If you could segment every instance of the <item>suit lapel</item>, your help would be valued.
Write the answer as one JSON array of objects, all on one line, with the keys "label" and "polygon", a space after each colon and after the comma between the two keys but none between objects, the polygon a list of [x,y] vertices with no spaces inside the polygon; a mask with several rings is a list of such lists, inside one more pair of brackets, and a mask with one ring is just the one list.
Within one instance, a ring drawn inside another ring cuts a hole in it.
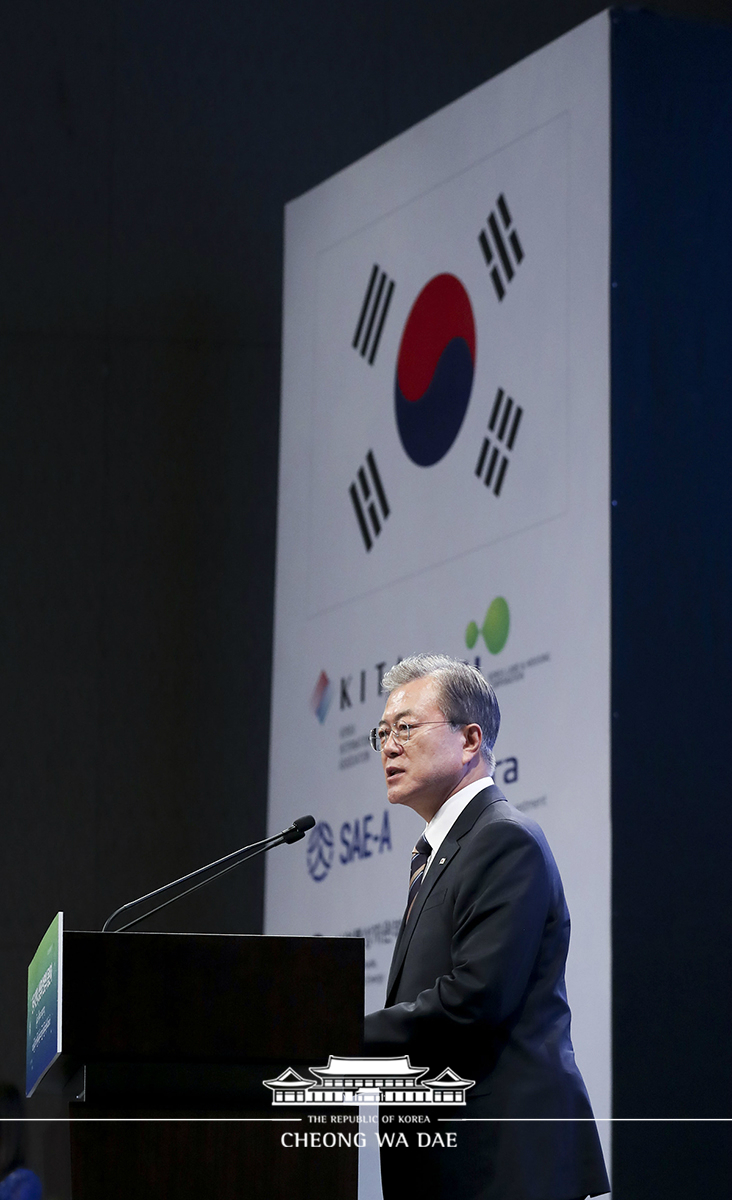
[{"label": "suit lapel", "polygon": [[456,842],[447,847],[447,836],[440,846],[438,863],[431,864],[425,880],[414,903],[408,923],[403,916],[400,930],[396,942],[390,970],[387,988],[387,1000],[401,968],[410,941],[420,914],[427,898],[450,859],[458,852],[459,846]]},{"label": "suit lapel", "polygon": [[386,1004],[390,1004],[391,994],[397,982],[408,948],[426,901],[444,872],[460,849],[460,840],[468,834],[483,811],[498,800],[505,800],[505,796],[496,785],[491,785],[477,793],[460,814],[436,851],[436,862],[431,862],[426,878],[420,889],[408,922],[403,919],[396,941],[388,980]]}]

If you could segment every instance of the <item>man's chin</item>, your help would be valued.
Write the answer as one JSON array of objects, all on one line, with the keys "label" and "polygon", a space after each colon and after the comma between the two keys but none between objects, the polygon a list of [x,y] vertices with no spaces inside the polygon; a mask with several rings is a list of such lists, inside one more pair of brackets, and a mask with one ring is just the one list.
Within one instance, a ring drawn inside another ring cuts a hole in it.
[{"label": "man's chin", "polygon": [[390,804],[401,804],[407,802],[408,794],[399,786],[400,780],[395,780],[391,784],[387,782],[387,799]]}]

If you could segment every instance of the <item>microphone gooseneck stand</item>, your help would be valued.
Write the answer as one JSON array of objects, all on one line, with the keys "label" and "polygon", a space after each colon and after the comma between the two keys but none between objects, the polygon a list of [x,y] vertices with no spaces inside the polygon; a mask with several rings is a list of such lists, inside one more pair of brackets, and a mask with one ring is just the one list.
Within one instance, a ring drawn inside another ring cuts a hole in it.
[{"label": "microphone gooseneck stand", "polygon": [[[291,844],[304,838],[306,832],[316,824],[311,814],[297,819],[288,828],[273,836],[244,847],[121,906],[111,914],[102,927],[102,932],[121,932],[130,928],[163,908],[211,882],[252,858],[281,844]],[[137,905],[153,899],[176,887],[192,881],[196,882],[114,930],[109,928],[116,917]]]}]

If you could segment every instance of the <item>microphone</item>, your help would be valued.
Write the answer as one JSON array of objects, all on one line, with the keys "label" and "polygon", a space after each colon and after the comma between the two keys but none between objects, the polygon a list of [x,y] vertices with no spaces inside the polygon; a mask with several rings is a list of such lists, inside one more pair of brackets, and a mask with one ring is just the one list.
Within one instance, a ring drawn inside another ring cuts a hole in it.
[{"label": "microphone", "polygon": [[[149,893],[123,905],[113,912],[101,928],[103,932],[109,931],[109,927],[114,919],[120,914],[139,904],[152,899],[180,885],[196,880],[192,885],[111,932],[123,932],[161,909],[209,883],[248,860],[281,844],[291,844],[304,838],[306,832],[316,825],[313,815],[307,815],[297,819],[286,829],[275,835],[244,847],[160,887]],[[209,872],[213,872],[205,878],[199,878]]]},{"label": "microphone", "polygon": [[304,838],[306,832],[315,826],[316,821],[312,815],[308,815],[296,819],[288,829],[284,830],[280,836],[286,844],[291,844]]}]

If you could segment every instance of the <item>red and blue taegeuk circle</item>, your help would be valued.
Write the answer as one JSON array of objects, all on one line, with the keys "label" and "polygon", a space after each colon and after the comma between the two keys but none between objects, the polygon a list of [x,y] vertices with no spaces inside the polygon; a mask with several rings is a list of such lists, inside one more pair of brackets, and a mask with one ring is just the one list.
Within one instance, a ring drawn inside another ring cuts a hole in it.
[{"label": "red and blue taegeuk circle", "polygon": [[397,359],[395,386],[395,402],[398,431],[404,450],[414,463],[421,466],[432,466],[445,456],[457,437],[467,410],[474,376],[476,347],[475,324],[470,300],[464,286],[454,275],[445,273],[433,277],[420,292],[411,309],[404,328]]}]

